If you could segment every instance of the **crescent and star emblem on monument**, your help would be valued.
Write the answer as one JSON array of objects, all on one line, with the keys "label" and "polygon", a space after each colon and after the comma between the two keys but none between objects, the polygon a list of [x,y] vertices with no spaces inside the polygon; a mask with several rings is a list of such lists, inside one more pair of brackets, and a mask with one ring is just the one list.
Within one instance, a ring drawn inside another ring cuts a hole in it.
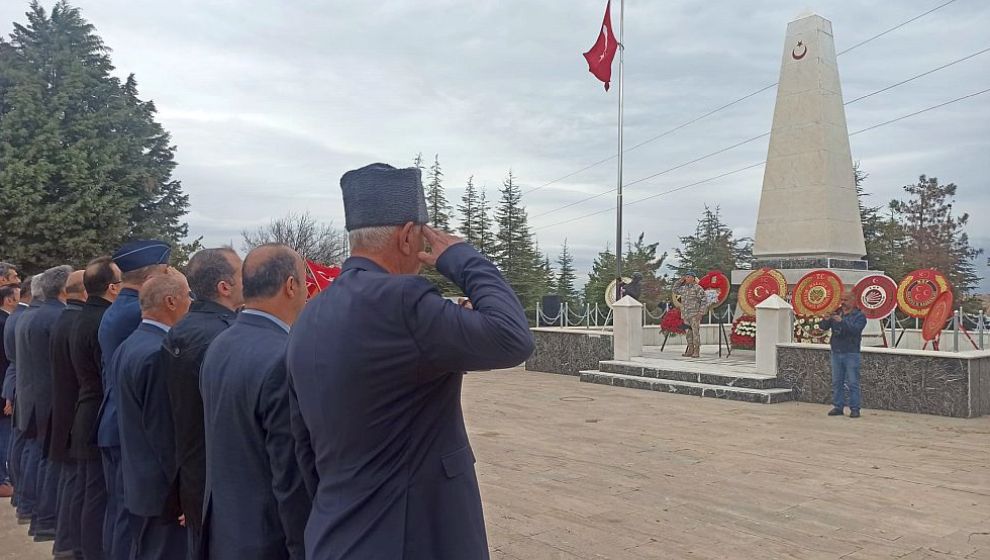
[{"label": "crescent and star emblem on monument", "polygon": [[792,50],[792,58],[795,60],[801,60],[807,53],[807,47],[802,41],[798,41],[796,46]]}]

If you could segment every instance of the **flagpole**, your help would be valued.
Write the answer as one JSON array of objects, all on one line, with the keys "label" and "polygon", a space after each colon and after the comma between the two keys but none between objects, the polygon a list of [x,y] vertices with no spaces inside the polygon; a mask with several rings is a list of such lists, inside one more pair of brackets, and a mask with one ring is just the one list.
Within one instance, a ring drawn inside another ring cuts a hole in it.
[{"label": "flagpole", "polygon": [[618,96],[618,136],[617,181],[616,224],[616,301],[621,298],[623,281],[622,252],[623,208],[623,94],[624,22],[624,0],[620,0],[619,35],[618,41],[619,57]]}]

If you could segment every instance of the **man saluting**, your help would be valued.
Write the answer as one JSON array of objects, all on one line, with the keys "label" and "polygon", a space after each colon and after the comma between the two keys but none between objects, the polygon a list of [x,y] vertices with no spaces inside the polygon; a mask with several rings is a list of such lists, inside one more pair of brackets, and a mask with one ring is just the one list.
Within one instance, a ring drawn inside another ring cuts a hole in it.
[{"label": "man saluting", "polygon": [[[463,421],[460,399],[463,371],[511,367],[527,359],[534,347],[523,308],[495,266],[462,240],[429,227],[420,171],[375,164],[345,174],[341,179],[346,221],[352,253],[335,282],[307,306],[290,335],[287,359],[302,417],[311,437],[319,483],[305,535],[306,557],[313,560],[442,559],[470,560],[489,557],[473,454]],[[423,263],[432,265],[464,291],[473,303],[473,311],[445,300],[429,281],[417,275]],[[424,235],[433,252],[424,252]]]}]

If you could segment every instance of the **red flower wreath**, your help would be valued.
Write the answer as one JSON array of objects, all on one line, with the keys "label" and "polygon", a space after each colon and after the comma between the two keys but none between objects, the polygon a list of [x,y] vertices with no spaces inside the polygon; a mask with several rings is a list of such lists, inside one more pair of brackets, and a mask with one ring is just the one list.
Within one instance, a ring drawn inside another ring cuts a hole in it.
[{"label": "red flower wreath", "polygon": [[660,325],[662,331],[674,334],[682,334],[687,331],[684,327],[684,322],[679,309],[674,306],[663,315]]}]

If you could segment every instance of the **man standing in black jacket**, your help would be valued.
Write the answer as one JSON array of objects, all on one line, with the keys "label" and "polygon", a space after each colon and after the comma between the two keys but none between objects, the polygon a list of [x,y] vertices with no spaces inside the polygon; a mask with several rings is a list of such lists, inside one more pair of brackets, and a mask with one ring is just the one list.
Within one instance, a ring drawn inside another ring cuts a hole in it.
[{"label": "man standing in black jacket", "polygon": [[177,479],[180,504],[190,535],[190,544],[193,550],[198,550],[202,531],[202,514],[205,486],[205,446],[203,404],[199,388],[200,368],[207,348],[214,338],[234,323],[236,309],[243,304],[241,273],[241,259],[232,248],[203,249],[194,255],[187,266],[188,280],[194,299],[189,313],[170,330],[163,341],[164,352],[159,363],[167,383],[175,432]]},{"label": "man standing in black jacket", "polygon": [[76,463],[69,458],[70,435],[78,394],[78,384],[71,358],[69,341],[71,332],[79,318],[87,296],[83,281],[84,272],[79,270],[71,273],[66,284],[66,307],[52,328],[50,352],[52,369],[51,411],[50,415],[47,446],[48,458],[59,474],[56,496],[56,525],[54,549],[54,558],[74,558],[80,546],[80,530],[81,498],[77,492],[78,480]]},{"label": "man standing in black jacket", "polygon": [[79,388],[71,432],[70,457],[78,462],[79,493],[82,497],[80,524],[80,549],[85,560],[104,560],[104,522],[107,496],[101,454],[94,440],[99,409],[103,398],[102,371],[102,353],[98,338],[98,332],[104,313],[116,298],[121,286],[121,271],[110,257],[101,257],[89,262],[84,273],[84,283],[88,297],[70,334],[69,345],[72,362]]}]

